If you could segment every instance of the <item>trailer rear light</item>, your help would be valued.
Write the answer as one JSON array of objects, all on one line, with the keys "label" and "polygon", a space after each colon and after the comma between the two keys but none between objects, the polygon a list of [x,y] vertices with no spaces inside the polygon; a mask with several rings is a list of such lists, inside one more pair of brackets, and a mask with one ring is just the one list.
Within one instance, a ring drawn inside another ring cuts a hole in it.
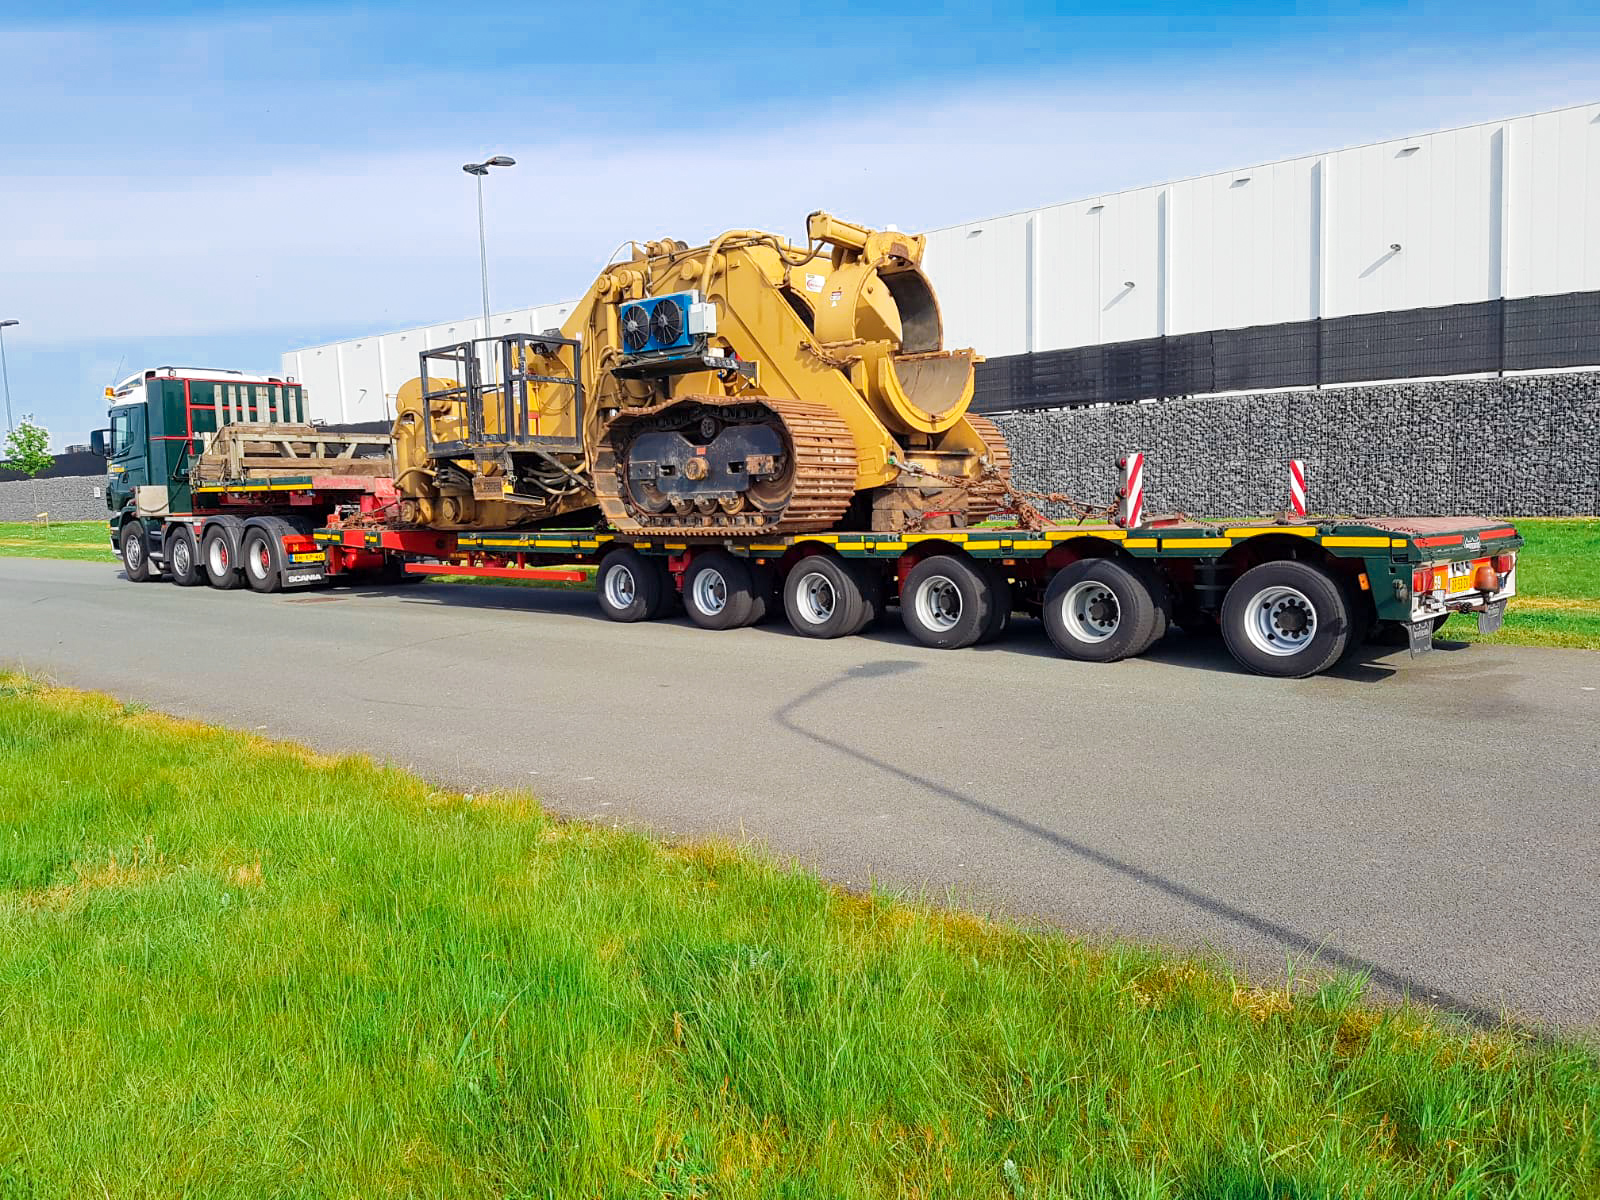
[{"label": "trailer rear light", "polygon": [[1498,591],[1500,587],[1500,577],[1492,564],[1485,562],[1477,568],[1474,578],[1474,587],[1478,590],[1488,592]]},{"label": "trailer rear light", "polygon": [[1414,571],[1412,582],[1412,591],[1417,594],[1424,594],[1432,589],[1432,573],[1430,569],[1420,568]]},{"label": "trailer rear light", "polygon": [[1493,566],[1500,575],[1510,574],[1515,564],[1515,555],[1511,553],[1504,553],[1494,557]]}]

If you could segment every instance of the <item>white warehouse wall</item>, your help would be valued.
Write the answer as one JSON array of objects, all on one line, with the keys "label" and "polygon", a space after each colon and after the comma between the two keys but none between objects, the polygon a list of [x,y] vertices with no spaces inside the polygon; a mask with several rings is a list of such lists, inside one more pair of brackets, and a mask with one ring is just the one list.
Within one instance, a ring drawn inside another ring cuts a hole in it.
[{"label": "white warehouse wall", "polygon": [[[1600,102],[1227,171],[931,230],[924,264],[940,297],[948,346],[972,346],[989,357],[1191,332],[1513,297],[1600,290]],[[379,421],[391,417],[397,388],[417,374],[417,350],[483,336],[481,318],[336,343],[284,354],[283,371],[304,384],[317,420]],[[494,332],[533,332],[560,324],[571,304],[517,310],[493,317]]]}]

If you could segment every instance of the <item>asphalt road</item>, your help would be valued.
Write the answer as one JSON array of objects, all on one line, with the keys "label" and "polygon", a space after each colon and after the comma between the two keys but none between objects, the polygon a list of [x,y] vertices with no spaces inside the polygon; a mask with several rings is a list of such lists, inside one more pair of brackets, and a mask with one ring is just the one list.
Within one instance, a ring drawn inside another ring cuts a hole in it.
[{"label": "asphalt road", "polygon": [[1041,919],[1090,936],[1118,936],[1216,953],[1267,976],[1316,967],[1368,971],[1378,992],[1405,993],[1485,1022],[1500,1016],[1591,1031],[1600,1028],[1600,654],[1474,644],[1411,659],[1398,652],[1305,682],[1241,675],[1218,646],[1172,637],[1142,660],[1101,667],[1058,659],[1034,622],[996,646],[960,652],[926,651],[896,630],[828,643],[799,638],[782,625],[710,634],[681,621],[627,626],[605,622],[588,594],[432,584],[381,591],[336,590],[272,596],[128,583],[109,565],[0,559],[0,661],[183,715],[388,760],[459,788],[530,787],[555,811],[677,834],[748,836],[845,884],[904,888],[1020,919]]}]

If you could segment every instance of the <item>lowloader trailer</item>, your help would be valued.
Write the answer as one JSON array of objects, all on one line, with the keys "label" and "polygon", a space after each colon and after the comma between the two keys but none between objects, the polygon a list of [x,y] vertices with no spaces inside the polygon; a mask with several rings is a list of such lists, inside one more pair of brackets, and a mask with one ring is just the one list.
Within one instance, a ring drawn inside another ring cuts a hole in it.
[{"label": "lowloader trailer", "polygon": [[[225,407],[246,387],[275,418],[280,381],[203,385],[193,374],[166,368],[139,381],[151,398],[115,404],[111,437],[95,437],[111,458],[110,535],[129,579],[273,592],[345,581],[412,581],[440,573],[551,582],[593,579],[599,608],[612,620],[630,622],[666,617],[678,609],[702,629],[721,630],[755,624],[782,610],[797,633],[826,639],[860,633],[896,607],[910,636],[930,647],[954,649],[999,639],[1016,612],[1040,617],[1055,646],[1068,658],[1107,663],[1143,653],[1175,625],[1190,634],[1220,632],[1236,660],[1259,674],[1301,678],[1325,670],[1376,632],[1402,632],[1414,652],[1430,649],[1433,632],[1452,613],[1475,615],[1482,632],[1497,630],[1516,587],[1516,560],[1523,541],[1510,523],[1447,518],[1294,519],[1217,523],[1158,517],[1131,528],[1091,523],[1035,529],[994,525],[912,532],[819,532],[770,536],[681,539],[620,533],[600,523],[586,528],[470,531],[398,527],[390,518],[397,505],[379,435],[339,435],[301,426],[258,428]],[[224,428],[180,437],[148,431],[160,421],[208,424],[194,398],[212,385],[220,388]],[[173,445],[182,449],[180,492],[170,464],[150,465]]]}]

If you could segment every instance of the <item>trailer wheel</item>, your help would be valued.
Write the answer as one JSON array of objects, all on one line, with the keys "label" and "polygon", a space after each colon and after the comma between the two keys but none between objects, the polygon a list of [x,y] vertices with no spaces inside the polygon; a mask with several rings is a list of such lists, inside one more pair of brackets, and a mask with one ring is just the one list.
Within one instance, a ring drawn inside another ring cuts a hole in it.
[{"label": "trailer wheel", "polygon": [[211,587],[221,590],[232,590],[239,586],[241,579],[238,562],[239,556],[241,522],[235,517],[219,517],[206,521],[201,542],[201,559],[207,581]]},{"label": "trailer wheel", "polygon": [[989,577],[992,597],[990,616],[984,631],[978,639],[978,644],[985,644],[999,639],[1009,627],[1012,611],[1012,592],[1010,582],[1002,565],[992,561],[981,561]]},{"label": "trailer wheel", "polygon": [[1158,604],[1149,582],[1142,573],[1111,559],[1091,558],[1072,562],[1056,573],[1046,591],[1042,615],[1049,638],[1064,655],[1081,661],[1113,662],[1141,653],[1151,645],[1157,625]]},{"label": "trailer wheel", "polygon": [[647,558],[632,549],[625,548],[614,551],[605,557],[596,574],[596,592],[601,610],[611,621],[634,622],[656,618],[664,611],[670,598],[669,584],[658,562]]},{"label": "trailer wheel", "polygon": [[992,576],[974,561],[950,555],[934,555],[917,563],[908,574],[901,595],[902,618],[908,632],[923,645],[944,649],[962,648],[975,644],[990,627],[994,605]]},{"label": "trailer wheel", "polygon": [[1338,660],[1346,649],[1351,629],[1348,607],[1341,585],[1326,572],[1310,564],[1291,560],[1261,564],[1243,573],[1225,594],[1222,611],[1222,632],[1230,652],[1243,665],[1261,675],[1298,679],[1321,672]]},{"label": "trailer wheel", "polygon": [[1173,624],[1173,603],[1171,589],[1166,579],[1148,562],[1134,563],[1134,569],[1145,581],[1155,606],[1154,618],[1149,641],[1132,653],[1140,656],[1164,638]]},{"label": "trailer wheel", "polygon": [[245,581],[252,590],[265,594],[282,590],[282,554],[281,541],[274,530],[264,525],[253,524],[246,527],[241,543],[241,553]]},{"label": "trailer wheel", "polygon": [[205,573],[193,530],[189,525],[177,524],[167,535],[165,545],[165,555],[173,583],[185,587],[197,586],[205,581]]},{"label": "trailer wheel", "polygon": [[854,635],[878,612],[868,593],[871,586],[861,568],[827,553],[807,555],[790,569],[783,584],[783,603],[790,624],[795,631],[805,636],[826,639]]},{"label": "trailer wheel", "polygon": [[119,548],[127,579],[131,582],[149,582],[159,578],[159,572],[153,568],[150,562],[143,524],[136,520],[126,524],[120,533]]},{"label": "trailer wheel", "polygon": [[756,583],[749,564],[724,551],[714,550],[697,555],[684,575],[682,597],[685,610],[691,621],[703,628],[717,630],[737,628],[750,624],[758,613],[755,595]]}]

